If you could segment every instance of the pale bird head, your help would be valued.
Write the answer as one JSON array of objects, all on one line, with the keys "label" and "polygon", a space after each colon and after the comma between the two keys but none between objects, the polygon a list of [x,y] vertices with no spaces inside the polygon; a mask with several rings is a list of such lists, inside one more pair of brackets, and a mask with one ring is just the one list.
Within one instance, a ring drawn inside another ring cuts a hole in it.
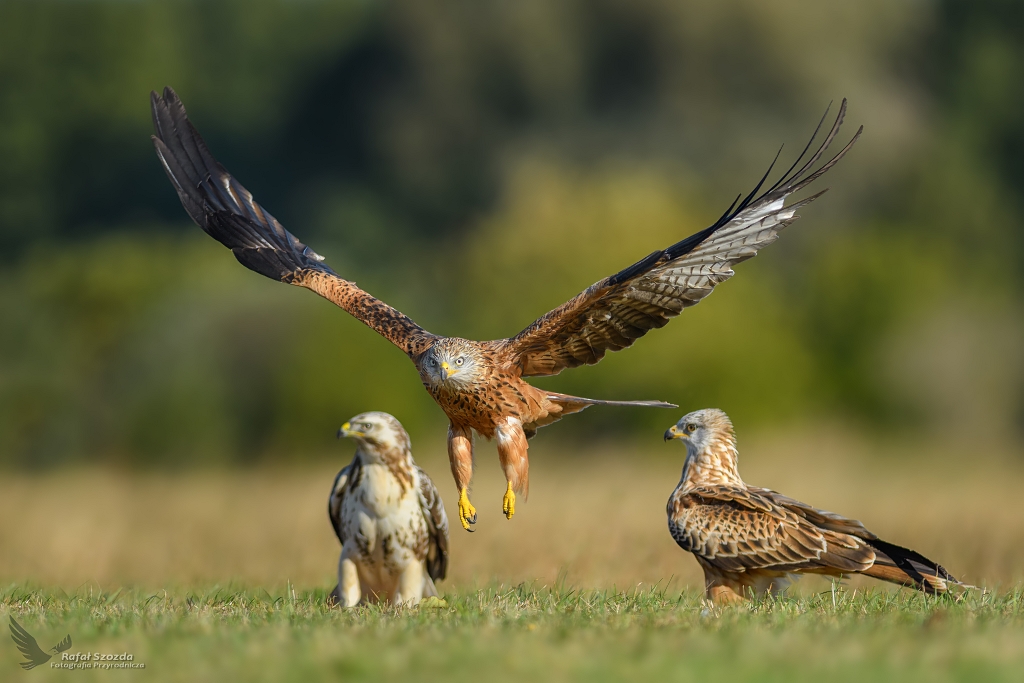
[{"label": "pale bird head", "polygon": [[457,338],[446,338],[437,342],[424,356],[421,362],[421,372],[425,380],[433,386],[442,386],[455,389],[464,388],[476,382],[482,370],[483,364],[479,351],[474,344],[466,340]]},{"label": "pale bird head", "polygon": [[687,414],[665,432],[664,437],[665,441],[674,440],[682,440],[687,448],[688,454],[696,455],[702,453],[711,445],[725,440],[734,441],[732,424],[727,414],[718,409],[701,409]]},{"label": "pale bird head", "polygon": [[385,452],[408,451],[410,446],[410,441],[407,433],[398,420],[389,414],[383,412],[373,411],[359,414],[343,424],[337,434],[338,438],[346,437],[356,440],[361,446],[363,451],[371,455]]}]

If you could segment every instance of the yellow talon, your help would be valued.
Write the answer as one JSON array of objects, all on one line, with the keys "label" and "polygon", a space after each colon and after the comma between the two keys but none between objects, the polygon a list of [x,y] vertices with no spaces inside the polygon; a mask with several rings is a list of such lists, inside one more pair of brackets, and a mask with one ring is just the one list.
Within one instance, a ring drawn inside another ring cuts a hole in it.
[{"label": "yellow talon", "polygon": [[460,492],[458,504],[460,521],[464,529],[472,532],[471,525],[476,523],[476,509],[470,502],[468,496],[467,491],[464,487]]},{"label": "yellow talon", "polygon": [[503,498],[503,511],[507,519],[511,519],[515,511],[515,504],[516,496],[512,489],[512,485],[509,481],[507,490]]}]

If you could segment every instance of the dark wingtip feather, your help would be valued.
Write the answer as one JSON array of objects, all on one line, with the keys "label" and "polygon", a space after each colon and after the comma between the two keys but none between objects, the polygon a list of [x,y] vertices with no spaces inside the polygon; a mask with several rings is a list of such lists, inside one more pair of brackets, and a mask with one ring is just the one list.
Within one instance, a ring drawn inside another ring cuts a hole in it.
[{"label": "dark wingtip feather", "polygon": [[862,125],[847,145],[839,153],[811,175],[804,178],[805,173],[815,164],[832,142],[843,122],[847,107],[847,101],[844,97],[836,118],[826,138],[806,163],[797,170],[794,170],[807,153],[819,133],[831,107],[830,103],[808,142],[796,160],[777,182],[761,194],[757,195],[780,157],[782,146],[765,173],[753,189],[737,204],[738,197],[720,217],[710,226],[669,247],[664,253],[672,260],[689,253],[719,229],[727,224],[748,208],[765,201],[773,201],[797,191],[824,173],[843,157],[857,140],[863,129]]},{"label": "dark wingtip feather", "polygon": [[927,591],[935,591],[934,584],[926,579],[931,577],[955,585],[964,585],[960,581],[949,573],[944,567],[913,550],[879,539],[872,539],[867,542],[877,550],[885,554],[897,567],[911,578],[920,589]]},{"label": "dark wingtip feather", "polygon": [[287,231],[255,201],[251,194],[216,161],[199,133],[190,121],[184,106],[174,89],[167,85],[161,95],[151,91],[150,98],[155,133],[152,138],[156,152],[187,213],[206,232],[231,250],[239,261],[248,268],[273,279],[287,282],[298,270],[311,269],[334,274],[324,263],[323,259]]}]

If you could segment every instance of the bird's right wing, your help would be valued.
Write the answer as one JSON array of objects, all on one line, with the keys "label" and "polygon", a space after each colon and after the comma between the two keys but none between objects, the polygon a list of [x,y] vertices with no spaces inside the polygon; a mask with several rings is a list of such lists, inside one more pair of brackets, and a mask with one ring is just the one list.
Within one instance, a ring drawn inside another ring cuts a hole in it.
[{"label": "bird's right wing", "polygon": [[866,541],[849,535],[818,528],[806,522],[802,517],[753,490],[724,486],[706,486],[693,489],[679,497],[670,500],[669,525],[674,540],[685,550],[692,552],[720,570],[738,572],[754,569],[770,569],[782,571],[828,567],[844,571],[860,571],[870,566],[876,555]]},{"label": "bird's right wing", "polygon": [[165,88],[163,94],[150,93],[155,134],[152,138],[159,158],[187,213],[206,232],[231,250],[238,261],[248,268],[269,278],[309,289],[331,301],[389,340],[411,357],[418,355],[429,347],[434,337],[405,315],[339,276],[323,262],[323,258],[290,233],[270,214],[214,159],[200,135],[191,123],[180,100],[171,88]]},{"label": "bird's right wing", "polygon": [[432,580],[436,581],[444,579],[446,575],[448,562],[448,553],[449,531],[447,515],[440,495],[428,474],[420,466],[415,466],[418,478],[420,506],[429,528],[430,534],[430,541],[426,560],[428,573]]},{"label": "bird's right wing", "polygon": [[798,159],[776,183],[759,195],[768,173],[742,201],[738,200],[712,225],[601,280],[567,302],[545,314],[513,338],[493,342],[505,356],[510,366],[519,367],[523,376],[555,375],[567,368],[599,362],[607,352],[625,349],[652,329],[663,327],[683,310],[703,300],[718,285],[734,275],[733,266],[754,256],[759,250],[777,240],[780,231],[798,218],[795,211],[821,195],[823,191],[786,206],[786,198],[802,189],[833,167],[858,139],[861,129],[839,153],[813,170],[839,131],[847,107],[844,99],[835,122],[822,143],[803,165],[799,165],[813,144],[822,123]]},{"label": "bird's right wing", "polygon": [[334,530],[341,544],[345,543],[341,521],[341,511],[344,499],[353,484],[359,481],[361,474],[361,462],[355,457],[352,462],[341,470],[336,477],[332,486],[328,503],[328,514]]},{"label": "bird's right wing", "polygon": [[17,648],[28,661],[20,663],[23,669],[29,670],[49,660],[51,656],[42,650],[39,646],[35,638],[30,634],[11,616],[9,619],[9,626],[12,636]]}]

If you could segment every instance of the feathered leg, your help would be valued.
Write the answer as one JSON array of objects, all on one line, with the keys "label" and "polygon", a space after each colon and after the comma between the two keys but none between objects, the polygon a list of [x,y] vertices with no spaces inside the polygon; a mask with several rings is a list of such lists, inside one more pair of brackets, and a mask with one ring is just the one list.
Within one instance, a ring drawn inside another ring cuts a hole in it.
[{"label": "feathered leg", "polygon": [[423,596],[424,584],[424,566],[422,561],[411,561],[402,570],[399,579],[399,586],[398,595],[395,596],[395,602],[399,604],[408,605],[418,605]]},{"label": "feathered leg", "polygon": [[722,584],[716,584],[707,586],[706,594],[711,603],[716,606],[720,606],[734,604],[741,604],[746,602],[747,598],[743,597],[736,589],[730,586]]},{"label": "feathered leg", "polygon": [[472,478],[473,464],[473,447],[471,429],[459,427],[452,423],[449,427],[448,440],[448,451],[452,473],[459,492],[459,519],[464,529],[472,532],[471,525],[476,523],[476,510],[469,500],[468,495],[468,487]]},{"label": "feathered leg", "polygon": [[361,587],[357,567],[344,547],[339,559],[338,578],[338,586],[336,590],[338,594],[340,606],[345,607],[352,607],[357,605],[361,598]]},{"label": "feathered leg", "polygon": [[735,580],[698,558],[698,562],[704,571],[705,580],[706,598],[716,606],[731,604],[738,604],[746,601],[743,583]]},{"label": "feathered leg", "polygon": [[508,520],[514,515],[516,492],[521,493],[524,497],[528,496],[529,482],[528,443],[521,421],[510,416],[504,425],[499,425],[496,429],[497,448],[500,462],[504,471],[508,485],[503,501],[503,511]]}]

